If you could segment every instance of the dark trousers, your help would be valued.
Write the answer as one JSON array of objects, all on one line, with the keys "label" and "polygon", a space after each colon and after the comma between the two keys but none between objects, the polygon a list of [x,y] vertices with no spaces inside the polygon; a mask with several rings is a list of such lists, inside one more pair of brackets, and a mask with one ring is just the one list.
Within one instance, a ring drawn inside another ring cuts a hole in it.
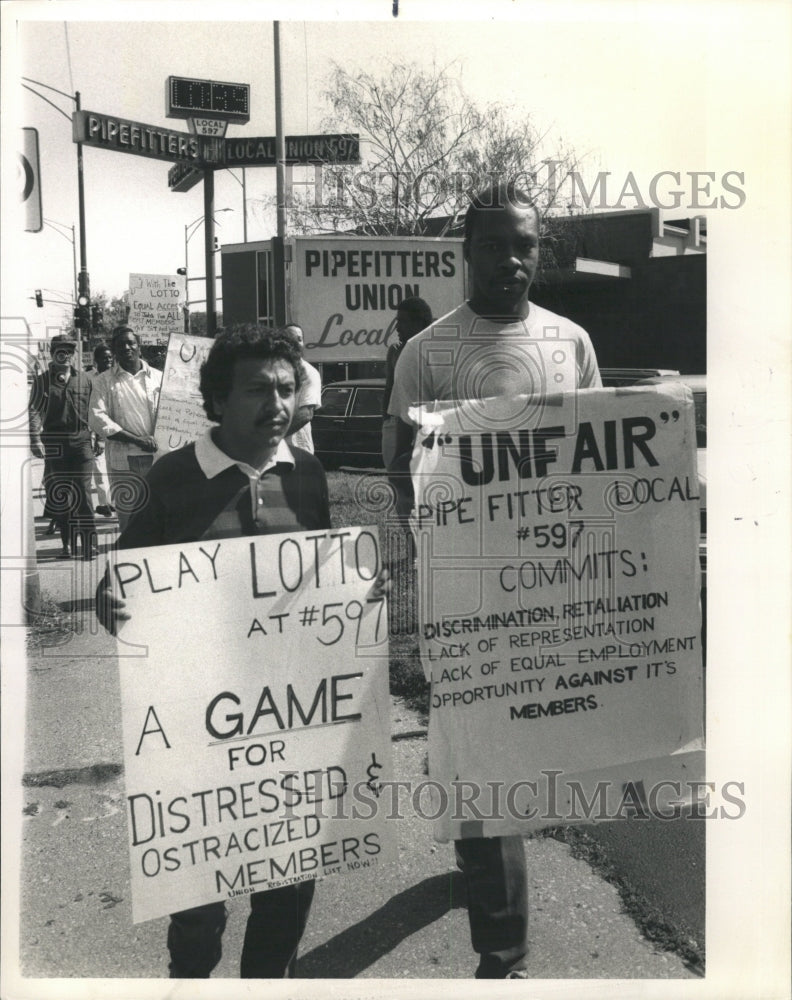
[{"label": "dark trousers", "polygon": [[54,519],[58,526],[63,544],[75,548],[79,539],[86,554],[96,543],[96,525],[90,498],[90,490],[92,470],[92,454],[68,453],[46,459],[43,483],[46,497],[44,515]]},{"label": "dark trousers", "polygon": [[485,979],[504,978],[511,971],[524,968],[528,947],[528,908],[527,877],[523,839],[517,836],[487,838],[469,838],[456,841],[457,858],[466,883],[472,947],[480,956],[476,977]]},{"label": "dark trousers", "polygon": [[[287,978],[293,976],[298,946],[305,928],[315,889],[315,880],[310,880],[250,895],[251,912],[248,918],[240,965],[240,978]],[[171,914],[167,940],[170,957],[170,978],[208,978],[222,957],[222,937],[227,917],[225,903],[217,902]]]}]

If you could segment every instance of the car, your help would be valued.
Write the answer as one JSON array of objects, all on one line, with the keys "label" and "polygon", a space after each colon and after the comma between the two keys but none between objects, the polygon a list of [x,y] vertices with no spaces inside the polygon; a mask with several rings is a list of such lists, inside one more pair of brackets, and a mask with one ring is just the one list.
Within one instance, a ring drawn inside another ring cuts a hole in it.
[{"label": "car", "polygon": [[321,405],[314,413],[311,425],[315,454],[328,469],[343,464],[350,464],[383,467],[381,448],[385,379],[372,377],[346,380],[330,383],[322,389]]},{"label": "car", "polygon": [[[342,464],[366,465],[381,468],[383,464],[381,453],[382,403],[385,387],[385,378],[369,377],[330,382],[323,388],[321,406],[315,411],[311,425],[315,452],[326,467],[332,468]],[[678,376],[679,372],[668,369],[645,368],[601,368],[603,386],[628,386],[651,380]]]},{"label": "car", "polygon": [[647,368],[601,368],[600,373],[603,386],[608,387],[618,387],[638,384],[648,379],[680,376],[678,370]]}]

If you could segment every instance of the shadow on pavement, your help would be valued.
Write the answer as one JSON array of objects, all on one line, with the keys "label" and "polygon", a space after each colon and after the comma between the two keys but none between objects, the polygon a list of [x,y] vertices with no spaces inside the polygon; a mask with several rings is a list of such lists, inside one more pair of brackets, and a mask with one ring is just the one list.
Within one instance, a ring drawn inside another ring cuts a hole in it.
[{"label": "shadow on pavement", "polygon": [[381,907],[365,918],[299,958],[299,978],[353,978],[362,973],[406,938],[437,920],[453,909],[465,906],[465,891],[461,872],[450,872],[428,878],[393,897]]}]

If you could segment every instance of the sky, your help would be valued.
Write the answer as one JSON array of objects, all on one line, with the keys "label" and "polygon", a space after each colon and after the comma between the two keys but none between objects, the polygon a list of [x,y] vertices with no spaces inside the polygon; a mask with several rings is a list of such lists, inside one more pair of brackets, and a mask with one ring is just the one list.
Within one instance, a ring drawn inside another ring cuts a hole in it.
[{"label": "sky", "polygon": [[[574,148],[588,177],[603,169],[620,179],[632,171],[643,191],[659,169],[726,171],[734,164],[706,162],[706,109],[700,100],[679,101],[679,94],[700,95],[706,91],[706,61],[695,58],[674,59],[672,88],[669,55],[677,48],[678,22],[658,22],[651,33],[630,13],[569,23],[561,19],[540,25],[528,20],[410,21],[287,20],[281,26],[285,133],[317,133],[328,108],[322,95],[334,61],[351,71],[381,72],[389,62],[415,61],[423,67],[451,65],[466,91],[480,106],[496,100],[513,106],[515,115],[530,114],[546,137],[549,155],[562,141]],[[251,119],[245,126],[229,124],[228,136],[275,135],[272,21],[162,21],[175,5],[158,5],[156,21],[127,20],[129,8],[111,3],[100,8],[121,20],[89,20],[91,5],[23,3],[18,31],[19,74],[70,95],[79,90],[82,109],[187,132],[186,121],[165,118],[165,81],[170,74],[251,84]],[[202,184],[184,193],[171,193],[167,184],[168,162],[85,146],[84,155],[87,260],[92,290],[118,296],[128,287],[129,272],[169,274],[185,264],[184,227],[203,216]],[[44,298],[68,298],[73,286],[71,226],[78,223],[76,151],[68,119],[17,82],[4,92],[4,107],[14,108],[22,125],[39,130],[43,216],[57,225],[15,240],[15,254],[25,264],[13,307],[26,310],[30,322],[58,318],[63,310],[53,305],[37,312],[31,298],[35,288],[51,289]],[[243,199],[239,175],[220,170],[215,179],[215,207],[234,209],[217,216],[219,243],[243,242]],[[256,200],[274,193],[274,168],[247,169],[248,239],[269,239],[274,217],[256,207]],[[190,273],[203,274],[201,226],[194,227],[187,250]],[[34,88],[71,115],[72,101],[38,85]],[[619,83],[600,71],[606,65],[619,65]],[[390,6],[376,3],[365,9],[389,14]]]},{"label": "sky", "polygon": [[[574,147],[590,175],[608,170],[618,185],[631,173],[644,193],[660,171],[713,173],[716,195],[727,171],[741,175],[742,202],[708,210],[708,599],[713,627],[708,634],[708,765],[713,780],[744,780],[749,811],[739,824],[712,824],[708,831],[708,880],[708,980],[696,984],[702,997],[763,997],[778,963],[788,952],[789,817],[790,423],[790,364],[791,154],[790,7],[784,0],[671,0],[445,3],[402,0],[398,21],[391,17],[392,2],[277,4],[2,2],[2,17],[2,226],[0,230],[1,316],[23,316],[38,336],[63,316],[58,305],[37,310],[32,297],[37,287],[68,300],[72,286],[72,245],[56,232],[24,233],[16,197],[15,155],[19,126],[39,129],[44,216],[70,227],[77,222],[76,153],[67,119],[19,85],[21,75],[81,97],[83,109],[183,131],[184,124],[164,117],[165,81],[170,74],[251,84],[251,122],[229,128],[228,135],[273,135],[272,17],[281,17],[286,133],[317,132],[325,109],[320,96],[333,59],[349,70],[382,71],[391,60],[457,66],[466,91],[479,102],[503,101],[534,115],[537,125]],[[92,289],[117,296],[126,289],[130,272],[167,274],[184,265],[184,227],[202,217],[201,188],[175,195],[167,190],[168,163],[86,147],[87,256]],[[223,172],[216,179],[216,200],[221,244],[242,241],[242,187]],[[246,171],[250,200],[274,192],[272,168]],[[250,212],[249,239],[269,239],[268,220]],[[688,183],[677,216],[700,214]],[[189,246],[190,271],[201,265],[201,227]],[[588,986],[574,996],[611,996]],[[44,91],[70,112],[70,99]],[[665,983],[663,995],[684,995]]]}]

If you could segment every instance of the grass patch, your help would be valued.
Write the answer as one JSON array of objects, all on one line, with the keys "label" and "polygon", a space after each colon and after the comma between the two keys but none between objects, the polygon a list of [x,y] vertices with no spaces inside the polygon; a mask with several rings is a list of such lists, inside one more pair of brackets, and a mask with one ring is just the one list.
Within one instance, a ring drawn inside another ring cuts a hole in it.
[{"label": "grass patch", "polygon": [[392,569],[393,585],[389,603],[390,677],[390,693],[401,698],[409,708],[420,713],[424,721],[429,716],[429,686],[421,666],[418,647],[416,574],[406,534],[395,518],[390,488],[384,472],[351,471],[327,473],[331,506],[331,517],[334,528],[357,526],[374,526],[378,527],[384,562]]},{"label": "grass patch", "polygon": [[27,647],[31,649],[61,645],[68,642],[74,631],[73,617],[71,613],[64,610],[43,591],[40,600],[40,606],[38,610],[28,610],[27,617]]},{"label": "grass patch", "polygon": [[536,836],[551,837],[569,845],[573,857],[583,860],[604,879],[615,886],[619,893],[623,907],[636,924],[645,938],[661,949],[675,953],[691,971],[700,976],[704,977],[706,956],[704,945],[670,923],[654,904],[645,896],[633,888],[627,878],[620,874],[606,847],[583,830],[574,826],[547,828],[538,832]]}]

